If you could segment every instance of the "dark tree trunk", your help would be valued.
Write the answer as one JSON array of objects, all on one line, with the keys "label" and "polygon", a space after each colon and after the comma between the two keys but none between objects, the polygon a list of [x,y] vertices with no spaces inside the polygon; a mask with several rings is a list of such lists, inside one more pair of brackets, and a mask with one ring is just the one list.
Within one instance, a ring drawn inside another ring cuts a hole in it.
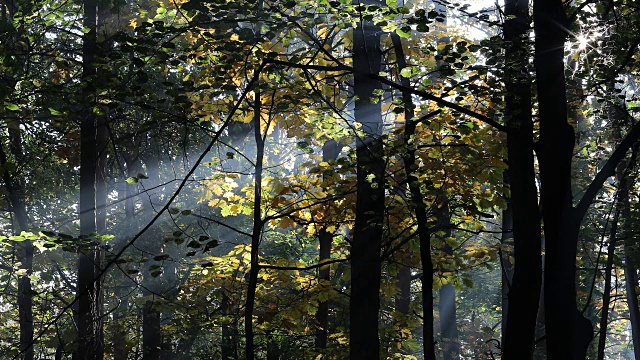
[{"label": "dark tree trunk", "polygon": [[[423,273],[421,278],[422,292],[423,324],[423,352],[425,360],[435,360],[434,323],[433,308],[434,304],[433,295],[433,266],[431,248],[431,232],[428,226],[428,220],[427,207],[424,201],[415,172],[417,168],[415,152],[417,147],[411,140],[415,133],[417,123],[414,119],[413,102],[410,93],[406,92],[402,94],[405,105],[404,143],[406,151],[403,159],[405,174],[418,227],[418,235],[420,247],[420,256]],[[392,38],[400,72],[406,66],[406,61],[400,37],[393,33]],[[401,81],[403,86],[409,87],[409,80],[403,77]],[[408,313],[409,300],[403,305]]]},{"label": "dark tree trunk", "polygon": [[[84,0],[84,26],[90,30],[83,37],[83,69],[82,80],[86,84],[83,92],[85,104],[85,112],[81,122],[81,154],[79,219],[80,217],[80,235],[94,242],[93,235],[97,232],[96,203],[96,184],[98,159],[96,117],[93,112],[93,107],[97,105],[95,99],[96,55],[97,43],[96,45],[97,4],[96,0]],[[78,261],[77,289],[78,293],[78,311],[77,324],[78,330],[77,349],[73,355],[74,360],[98,360],[103,358],[101,332],[100,287],[95,275],[99,268],[100,259],[98,250],[93,245],[81,250]]]},{"label": "dark tree trunk", "polygon": [[[380,302],[379,295],[381,275],[381,260],[380,256],[383,232],[384,194],[384,173],[383,146],[381,137],[382,127],[382,118],[380,106],[371,102],[375,90],[381,88],[380,83],[362,74],[378,74],[381,68],[380,29],[368,20],[359,23],[354,31],[353,54],[353,63],[357,72],[354,76],[354,93],[357,97],[355,104],[355,120],[362,125],[363,134],[357,141],[357,189],[356,214],[351,251],[350,335],[350,359],[380,359],[380,343],[378,335],[378,321]],[[373,1],[363,1],[363,5],[380,3]]]},{"label": "dark tree trunk", "polygon": [[[604,272],[604,282],[605,280],[602,299],[602,308],[598,344],[597,356],[598,360],[604,360],[605,347],[609,313],[609,307],[611,299],[611,273],[613,266],[616,245],[617,241],[616,240],[618,229],[618,224],[620,212],[620,204],[617,198],[616,212],[612,222],[610,233],[607,255],[607,260]],[[620,182],[620,189],[627,186]]]},{"label": "dark tree trunk", "polygon": [[[236,359],[234,350],[235,346],[235,335],[234,337],[235,324],[229,324],[226,320],[222,326],[222,333],[221,354],[222,360],[227,360]],[[229,298],[224,294],[222,299],[221,310],[222,314],[226,316],[230,316],[229,307]]]},{"label": "dark tree trunk", "polygon": [[[632,152],[630,159],[621,161],[618,165],[616,171],[616,178],[618,182],[618,190],[614,199],[616,212],[612,220],[607,255],[607,260],[604,273],[604,284],[597,354],[598,360],[603,360],[605,357],[605,351],[609,313],[609,308],[611,301],[611,278],[614,265],[614,257],[618,239],[623,238],[626,245],[629,232],[626,229],[627,220],[630,216],[629,198],[629,194],[631,187],[631,183],[629,178],[636,164],[637,150],[636,146]],[[617,103],[609,105],[609,120],[614,124],[614,137],[617,142],[621,140],[622,127],[625,116],[619,111]],[[615,83],[609,86],[610,91],[615,92]],[[620,221],[626,221],[620,227],[622,231],[618,231]],[[629,307],[631,318],[632,316],[633,308]]]},{"label": "dark tree trunk", "polygon": [[[318,309],[316,313],[317,329],[315,341],[315,347],[320,351],[327,348],[329,329],[329,301],[323,301],[318,304]],[[323,227],[319,232],[319,262],[328,261],[330,257],[333,238],[333,234],[329,232]],[[323,146],[323,161],[326,162],[336,160],[341,149],[340,145],[335,140],[328,140]],[[319,281],[330,285],[330,266],[320,267],[318,274]]]},{"label": "dark tree trunk", "polygon": [[511,191],[510,206],[512,212],[514,252],[513,276],[509,290],[506,323],[504,324],[503,359],[530,359],[533,353],[536,322],[542,279],[541,250],[541,234],[540,217],[535,180],[533,131],[533,122],[531,110],[531,81],[528,68],[529,58],[529,2],[524,0],[505,1],[505,12],[504,37],[506,44],[505,59],[506,114],[509,186]]},{"label": "dark tree trunk", "polygon": [[574,130],[567,120],[567,102],[564,72],[565,15],[562,0],[536,0],[534,4],[535,30],[535,63],[539,105],[540,135],[538,154],[540,165],[541,189],[541,201],[546,243],[545,288],[545,310],[546,320],[548,360],[584,359],[593,332],[591,324],[577,309],[576,296],[576,258],[579,229],[583,214],[576,212],[572,205],[571,180],[571,164],[575,139]]},{"label": "dark tree trunk", "polygon": [[[153,277],[149,275],[152,271],[150,268],[152,262],[148,262],[144,265],[145,271],[145,277],[143,281],[144,288],[143,295],[150,298],[145,304],[142,310],[143,324],[143,360],[160,360],[163,354],[161,324],[161,312],[156,308],[155,304],[156,294],[165,293],[166,286],[172,282],[169,279],[172,273],[170,266],[163,266],[163,270],[162,277]],[[158,150],[153,141],[150,141],[148,152],[144,154],[143,159],[145,166],[148,179],[144,180],[143,185],[149,184],[145,189],[152,189],[161,183],[160,174],[160,158],[157,152]],[[146,242],[147,251],[153,254],[158,254],[162,253],[162,229],[157,226],[153,226],[148,230],[145,238]],[[146,213],[149,217],[162,206],[159,189],[153,189],[148,194],[149,202],[144,205],[146,209]]]},{"label": "dark tree trunk", "polygon": [[255,299],[259,270],[259,247],[261,240],[263,225],[263,221],[261,215],[261,186],[264,155],[264,139],[261,130],[260,122],[261,120],[261,96],[259,86],[255,92],[254,117],[254,134],[257,152],[256,152],[254,196],[253,223],[250,266],[245,312],[244,322],[246,340],[245,347],[245,356],[246,360],[253,360],[255,357],[255,351],[253,327],[253,314],[255,303]]},{"label": "dark tree trunk", "polygon": [[267,338],[267,359],[265,360],[280,360],[280,350],[278,344],[278,343],[273,334],[271,330],[266,334]]},{"label": "dark tree trunk", "polygon": [[629,313],[632,333],[632,338],[635,358],[640,360],[640,309],[636,289],[638,285],[637,266],[631,255],[633,246],[626,238],[624,243],[625,275],[627,303],[629,309]]},{"label": "dark tree trunk", "polygon": [[[15,244],[17,256],[16,260],[22,264],[21,269],[26,269],[26,274],[18,278],[17,302],[19,315],[20,341],[19,347],[21,360],[34,360],[34,354],[33,337],[34,333],[33,316],[33,295],[31,280],[28,276],[32,275],[34,247],[30,239]],[[13,228],[18,235],[23,231],[29,231],[29,220],[27,214],[23,184],[6,164],[9,160],[4,148],[4,144],[0,144],[0,169],[5,185],[7,199],[12,211],[14,221]],[[7,119],[6,123],[9,136],[9,151],[15,163],[21,163],[23,159],[22,135],[18,119]],[[12,71],[7,71],[0,82],[0,101],[3,101],[11,96],[15,89],[17,82]],[[5,1],[2,7],[2,15],[0,21],[6,30],[11,28],[14,15],[19,11],[15,0]],[[26,44],[29,40],[24,38],[24,27],[20,26],[14,34],[6,33],[7,37],[5,46],[11,47],[26,46],[17,44]],[[23,4],[22,11],[29,11],[28,6]],[[22,72],[24,69],[15,69]],[[23,65],[15,64],[19,67]]]},{"label": "dark tree trunk", "polygon": [[154,308],[154,300],[147,300],[143,308],[143,360],[160,360],[162,352],[162,344],[160,314],[158,310]]},{"label": "dark tree trunk", "polygon": [[[513,234],[512,230],[513,226],[513,215],[511,203],[511,199],[507,197],[507,208],[502,211],[502,219],[501,230],[502,228],[500,257],[501,265],[501,287],[502,297],[501,305],[502,309],[501,318],[501,345],[504,345],[507,327],[507,316],[509,305],[508,296],[512,281],[514,268],[513,264],[510,258],[513,256]],[[505,170],[504,179],[505,186],[509,184],[507,175]]]},{"label": "dark tree trunk", "polygon": [[[18,278],[18,290],[17,299],[19,315],[20,337],[20,349],[21,355],[20,359],[25,360],[30,360],[34,359],[33,335],[34,335],[33,302],[33,293],[29,276],[32,274],[33,264],[34,247],[31,241],[26,240],[16,244],[18,255],[18,261],[22,263],[21,269],[26,269],[26,274]],[[14,218],[16,222],[15,227],[18,233],[28,230],[28,218],[26,210],[26,206],[23,198],[24,192],[20,183],[14,179],[7,166],[7,156],[4,150],[4,146],[0,143],[0,163],[2,167],[3,178],[7,192],[8,201],[11,206]],[[22,155],[21,145],[19,148],[12,149],[14,153]],[[15,137],[15,133],[9,136]],[[21,134],[17,132],[17,137]]]}]

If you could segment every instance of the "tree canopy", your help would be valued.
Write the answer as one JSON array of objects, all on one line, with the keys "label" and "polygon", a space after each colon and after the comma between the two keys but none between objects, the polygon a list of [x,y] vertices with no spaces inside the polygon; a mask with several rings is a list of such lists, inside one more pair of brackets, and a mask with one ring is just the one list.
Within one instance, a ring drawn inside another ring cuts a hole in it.
[{"label": "tree canopy", "polygon": [[0,1],[0,358],[28,360],[293,359],[632,359],[640,357],[639,256],[640,200],[639,187],[640,102],[636,84],[640,21],[635,1],[506,0],[502,2],[378,0],[144,0]]}]

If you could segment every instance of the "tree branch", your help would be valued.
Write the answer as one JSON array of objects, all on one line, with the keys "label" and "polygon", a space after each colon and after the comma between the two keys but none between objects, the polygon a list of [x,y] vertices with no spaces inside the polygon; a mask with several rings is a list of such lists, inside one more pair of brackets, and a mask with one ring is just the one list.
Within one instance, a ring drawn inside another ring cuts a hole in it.
[{"label": "tree branch", "polygon": [[619,145],[610,156],[603,167],[597,174],[585,191],[580,201],[574,210],[574,214],[578,219],[582,220],[607,178],[615,175],[615,171],[617,166],[632,146],[637,143],[640,138],[640,122],[636,122]]}]

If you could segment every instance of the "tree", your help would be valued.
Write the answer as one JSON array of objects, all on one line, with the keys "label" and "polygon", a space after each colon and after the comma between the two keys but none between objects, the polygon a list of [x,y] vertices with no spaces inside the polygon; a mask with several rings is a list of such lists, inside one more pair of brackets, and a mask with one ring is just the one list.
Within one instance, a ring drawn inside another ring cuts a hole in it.
[{"label": "tree", "polygon": [[84,110],[81,121],[80,203],[79,207],[81,235],[91,245],[87,248],[82,249],[78,258],[77,286],[78,302],[78,318],[77,322],[78,338],[77,349],[74,353],[74,359],[102,359],[103,355],[100,281],[98,277],[101,261],[99,246],[94,244],[97,240],[98,222],[104,222],[104,219],[98,219],[98,213],[97,204],[104,202],[97,195],[105,196],[104,191],[100,194],[96,191],[103,187],[98,180],[98,174],[103,174],[97,166],[98,152],[97,124],[95,94],[96,88],[97,36],[97,2],[93,0],[88,0],[83,3],[84,15],[83,26],[90,30],[83,37],[83,59],[82,78],[85,83],[84,98]]},{"label": "tree", "polygon": [[508,173],[514,247],[514,270],[508,292],[508,302],[506,324],[502,325],[504,330],[503,347],[503,355],[505,359],[517,359],[532,358],[534,338],[542,275],[541,252],[541,231],[538,204],[534,160],[533,121],[531,110],[531,83],[528,66],[529,58],[529,3],[525,1],[506,1],[505,8],[504,38],[505,42],[505,122],[507,126],[507,141]]},{"label": "tree", "polygon": [[[373,99],[376,90],[381,88],[380,83],[366,75],[378,73],[381,68],[380,29],[370,21],[364,20],[359,22],[354,30],[353,49],[353,58],[354,68],[359,72],[354,75],[354,93],[357,98],[354,113],[355,120],[362,126],[363,133],[357,138],[357,189],[356,212],[351,251],[350,333],[350,353],[351,359],[371,358],[376,359],[380,357],[380,341],[378,335],[378,322],[380,303],[379,297],[381,270],[380,258],[383,232],[382,224],[384,211],[385,167],[383,159],[382,126],[382,117],[380,107]],[[377,2],[365,2],[361,5],[373,5]]]}]

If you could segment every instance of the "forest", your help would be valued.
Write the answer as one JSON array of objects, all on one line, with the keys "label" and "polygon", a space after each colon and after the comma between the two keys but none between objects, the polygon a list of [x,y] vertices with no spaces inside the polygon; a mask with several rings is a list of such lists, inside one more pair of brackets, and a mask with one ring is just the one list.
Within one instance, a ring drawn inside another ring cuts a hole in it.
[{"label": "forest", "polygon": [[640,359],[640,95],[635,75],[640,74],[640,1],[634,0],[78,0],[0,0],[0,360],[206,360],[210,359],[321,360]]}]

